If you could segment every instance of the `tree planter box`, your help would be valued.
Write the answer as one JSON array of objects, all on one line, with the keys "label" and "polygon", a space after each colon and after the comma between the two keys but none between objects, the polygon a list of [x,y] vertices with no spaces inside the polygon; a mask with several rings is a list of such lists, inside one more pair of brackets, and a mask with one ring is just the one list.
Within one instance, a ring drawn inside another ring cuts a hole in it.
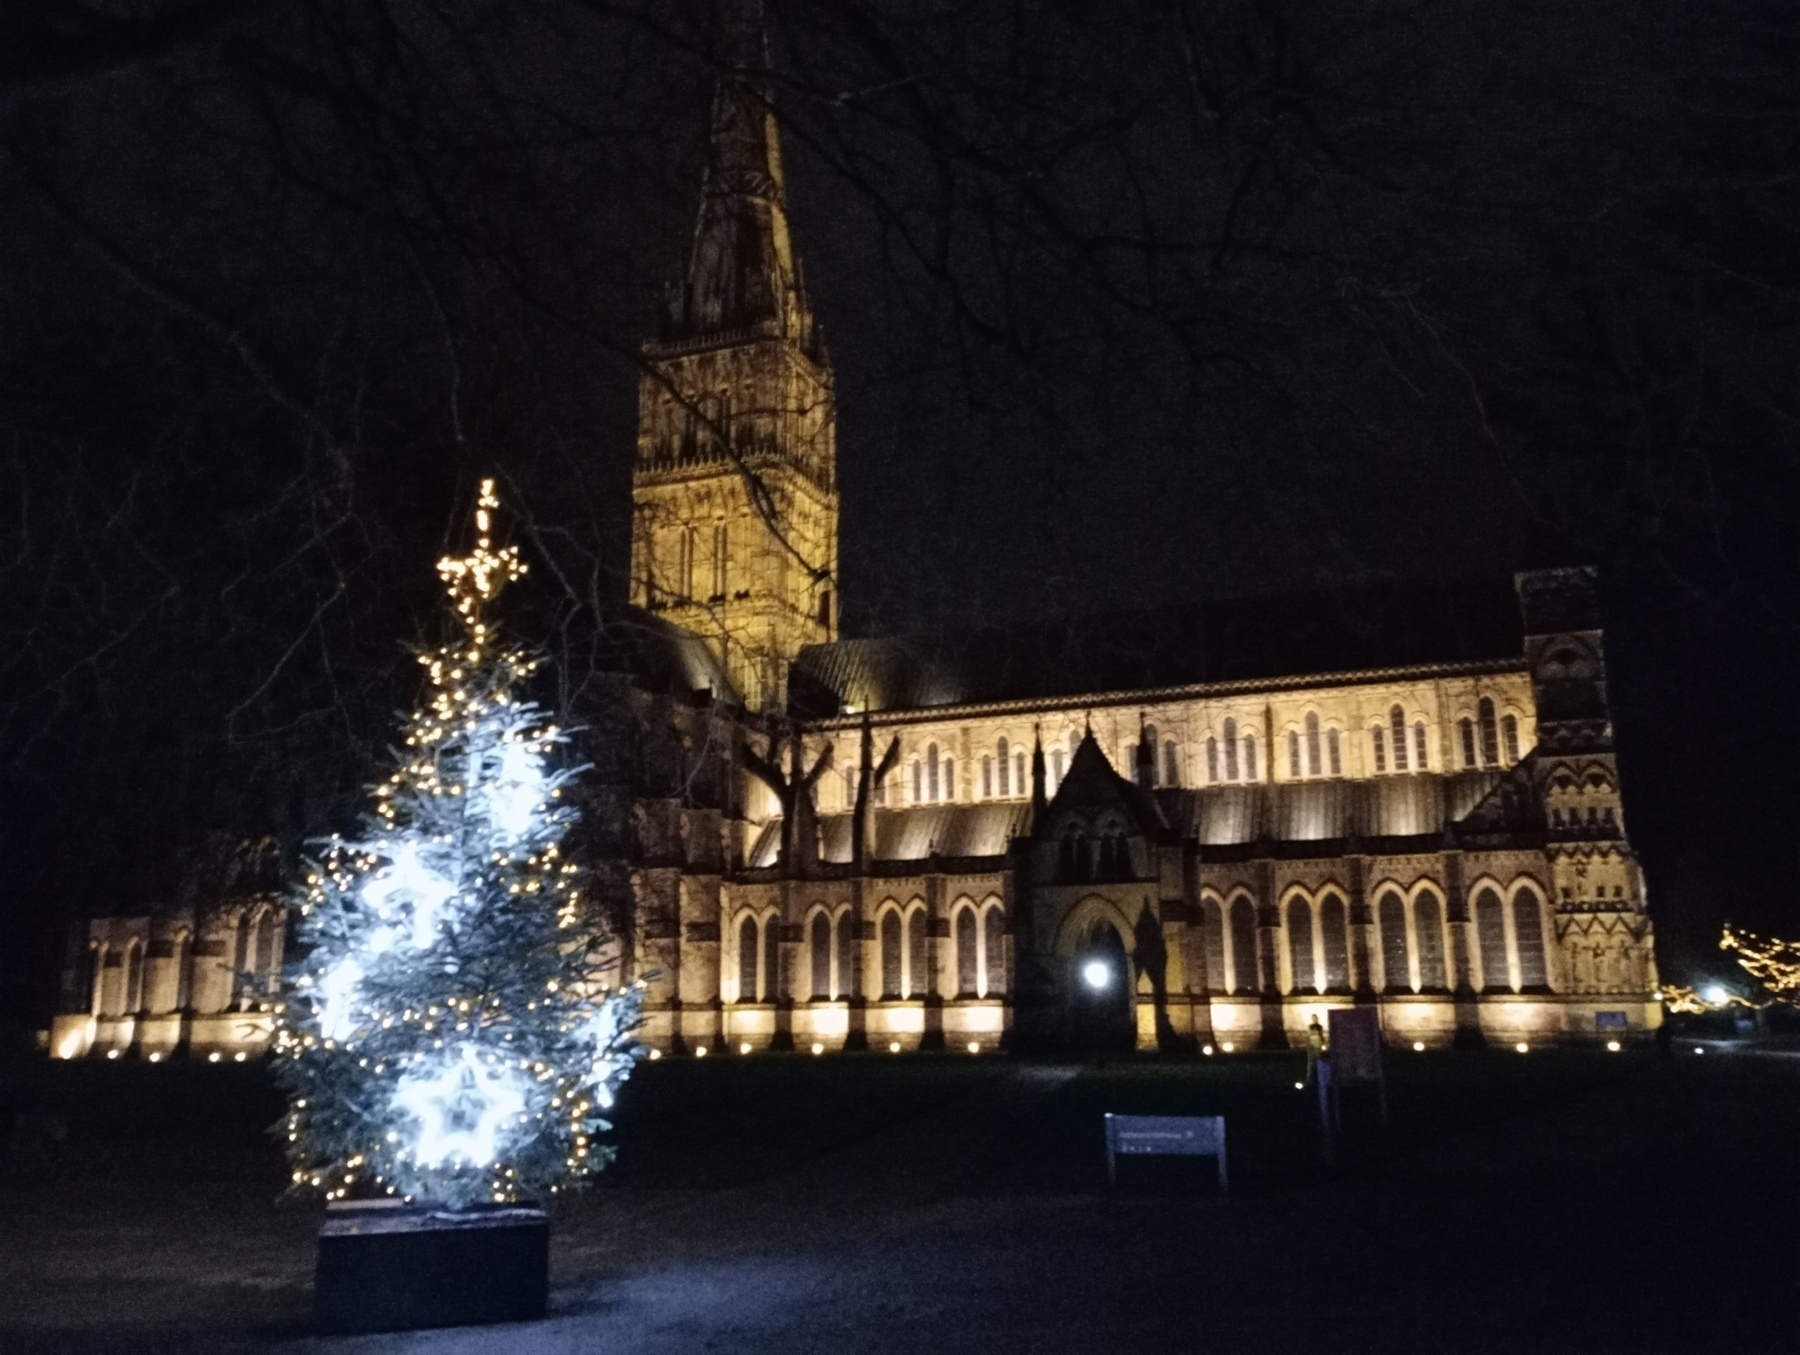
[{"label": "tree planter box", "polygon": [[547,1306],[548,1220],[543,1209],[499,1205],[452,1211],[380,1201],[330,1204],[320,1229],[314,1303],[316,1329],[330,1333],[370,1332],[542,1319]]}]

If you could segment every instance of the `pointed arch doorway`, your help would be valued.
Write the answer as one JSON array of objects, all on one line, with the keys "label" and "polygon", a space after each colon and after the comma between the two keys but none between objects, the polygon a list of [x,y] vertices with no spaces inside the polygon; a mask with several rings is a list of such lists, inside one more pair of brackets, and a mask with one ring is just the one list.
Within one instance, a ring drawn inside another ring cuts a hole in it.
[{"label": "pointed arch doorway", "polygon": [[1123,938],[1112,922],[1097,918],[1087,928],[1073,955],[1071,1005],[1071,1038],[1077,1052],[1098,1055],[1128,1053],[1136,1046],[1136,1030],[1132,1003],[1133,967]]}]

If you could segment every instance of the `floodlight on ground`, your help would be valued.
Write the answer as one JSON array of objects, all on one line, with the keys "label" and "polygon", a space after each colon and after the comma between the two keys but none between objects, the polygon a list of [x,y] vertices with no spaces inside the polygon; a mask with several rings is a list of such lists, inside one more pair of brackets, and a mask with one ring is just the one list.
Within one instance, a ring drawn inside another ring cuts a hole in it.
[{"label": "floodlight on ground", "polygon": [[1235,1045],[1231,1042],[1227,1041],[1222,1043],[1220,1047],[1224,1053],[1229,1053],[1234,1052]]},{"label": "floodlight on ground", "polygon": [[695,1050],[695,1056],[701,1058],[706,1057],[709,1052],[709,1047],[702,1045]]},{"label": "floodlight on ground", "polygon": [[1104,961],[1090,960],[1082,966],[1082,979],[1089,987],[1098,991],[1106,988],[1110,984],[1111,972],[1110,968]]},{"label": "floodlight on ground", "polygon": [[1708,1003],[1716,1006],[1723,1005],[1728,1001],[1729,995],[1724,986],[1720,984],[1711,984],[1703,990],[1703,996]]},{"label": "floodlight on ground", "polygon": [[1609,1052],[1619,1052],[1622,1047],[1621,1042],[1615,1039],[1607,1041],[1606,1048]]},{"label": "floodlight on ground", "polygon": [[248,1055],[243,1051],[238,1051],[234,1056],[234,1061],[241,1063],[246,1061]]},{"label": "floodlight on ground", "polygon": [[1521,1041],[1515,1045],[1515,1050],[1521,1054],[1529,1053],[1530,1046],[1527,1042]]},{"label": "floodlight on ground", "polygon": [[972,1041],[967,1044],[967,1051],[972,1055],[976,1055],[980,1053],[981,1049],[979,1042]]},{"label": "floodlight on ground", "polygon": [[740,1043],[739,1050],[740,1054],[747,1055],[752,1052],[752,1046],[750,1042],[745,1041]]},{"label": "floodlight on ground", "polygon": [[1296,1090],[1304,1090],[1304,1082],[1300,1081],[1296,1081],[1294,1084]]},{"label": "floodlight on ground", "polygon": [[825,1051],[825,1046],[819,1042],[814,1042],[811,1047],[811,1053],[815,1056],[821,1056]]},{"label": "floodlight on ground", "polygon": [[1703,1046],[1695,1045],[1692,1052],[1696,1055],[1700,1055],[1705,1052]]},{"label": "floodlight on ground", "polygon": [[1423,1041],[1414,1041],[1412,1047],[1415,1052],[1423,1052],[1426,1047]]},{"label": "floodlight on ground", "polygon": [[215,1050],[208,1055],[208,1061],[212,1063],[217,1063],[221,1062],[222,1056],[220,1052]]},{"label": "floodlight on ground", "polygon": [[120,1051],[117,1049],[112,1049],[107,1052],[106,1057],[110,1060],[117,1060],[120,1056]]},{"label": "floodlight on ground", "polygon": [[150,1053],[148,1056],[149,1061],[153,1063],[161,1062],[164,1056],[160,1051]]},{"label": "floodlight on ground", "polygon": [[662,1050],[653,1048],[648,1052],[648,1058],[652,1061],[659,1060],[662,1056]]},{"label": "floodlight on ground", "polygon": [[889,1053],[898,1054],[901,1050],[901,1045],[899,1041],[890,1042],[889,1049]]},{"label": "floodlight on ground", "polygon": [[1210,1044],[1203,1045],[1202,1051],[1204,1055],[1209,1057],[1215,1054],[1214,1046]]}]

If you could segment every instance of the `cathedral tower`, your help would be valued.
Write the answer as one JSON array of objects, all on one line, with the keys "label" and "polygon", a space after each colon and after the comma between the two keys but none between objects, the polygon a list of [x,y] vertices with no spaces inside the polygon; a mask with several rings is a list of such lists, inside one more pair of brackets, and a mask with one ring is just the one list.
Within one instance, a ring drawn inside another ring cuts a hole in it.
[{"label": "cathedral tower", "polygon": [[645,346],[634,491],[632,600],[704,638],[751,709],[775,708],[785,700],[788,665],[805,645],[836,639],[838,499],[835,481],[835,408],[832,376],[815,329],[790,241],[777,129],[766,91],[753,76],[764,63],[760,24],[745,6],[726,45],[729,67],[715,94],[698,225],[685,278],[671,297],[661,337]]}]

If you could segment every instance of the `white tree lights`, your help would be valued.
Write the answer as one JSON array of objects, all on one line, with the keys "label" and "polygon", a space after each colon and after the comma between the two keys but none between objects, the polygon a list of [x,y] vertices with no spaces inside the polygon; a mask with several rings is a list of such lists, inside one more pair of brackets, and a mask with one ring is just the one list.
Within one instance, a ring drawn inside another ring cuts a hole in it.
[{"label": "white tree lights", "polygon": [[428,677],[427,700],[405,720],[403,763],[375,792],[375,807],[360,841],[335,840],[310,874],[301,908],[299,955],[277,1033],[278,1069],[293,1098],[286,1126],[294,1183],[328,1195],[393,1194],[452,1207],[535,1198],[599,1171],[611,1154],[597,1138],[610,1127],[601,1116],[641,1050],[631,1038],[639,994],[608,984],[600,936],[581,919],[574,866],[560,856],[560,843],[576,814],[562,800],[573,771],[551,769],[549,755],[565,738],[538,708],[514,694],[539,662],[496,641],[486,615],[497,592],[526,571],[515,550],[492,545],[493,484],[487,480],[479,495],[475,549],[438,563],[462,634],[451,644],[419,655]]}]

